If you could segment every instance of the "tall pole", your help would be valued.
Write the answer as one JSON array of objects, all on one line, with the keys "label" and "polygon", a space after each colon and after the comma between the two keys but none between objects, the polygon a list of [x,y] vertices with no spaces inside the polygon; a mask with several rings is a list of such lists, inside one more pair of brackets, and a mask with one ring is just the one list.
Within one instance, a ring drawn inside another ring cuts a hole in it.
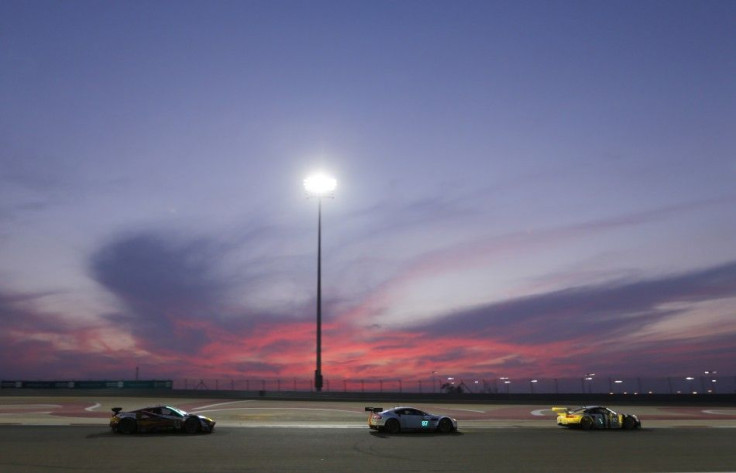
[{"label": "tall pole", "polygon": [[318,197],[318,231],[317,274],[317,308],[316,312],[317,316],[316,323],[316,359],[315,382],[315,391],[322,391],[323,381],[321,367],[321,197]]},{"label": "tall pole", "polygon": [[317,392],[321,391],[323,386],[323,379],[321,365],[321,207],[322,197],[326,195],[329,197],[336,187],[337,182],[335,179],[324,174],[317,174],[309,177],[304,180],[304,187],[308,194],[317,198],[318,202],[318,215],[317,270],[317,298],[316,302],[317,306],[316,335],[316,364],[314,386]]}]

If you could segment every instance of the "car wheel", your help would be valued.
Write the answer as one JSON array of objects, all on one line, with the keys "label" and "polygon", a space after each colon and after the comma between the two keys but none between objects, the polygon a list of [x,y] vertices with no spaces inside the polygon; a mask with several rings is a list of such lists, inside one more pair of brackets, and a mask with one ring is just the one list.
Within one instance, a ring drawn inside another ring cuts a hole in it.
[{"label": "car wheel", "polygon": [[625,417],[623,423],[623,428],[627,430],[632,430],[636,428],[636,421],[631,417]]},{"label": "car wheel", "polygon": [[399,422],[395,419],[388,419],[385,424],[385,428],[388,433],[395,434],[400,432],[400,426]]},{"label": "car wheel", "polygon": [[188,434],[193,434],[197,433],[200,429],[200,423],[198,419],[191,417],[190,418],[186,420],[183,427],[184,431]]},{"label": "car wheel", "polygon": [[135,420],[130,418],[126,418],[121,420],[117,428],[117,431],[124,434],[131,434],[137,432],[137,426]]},{"label": "car wheel", "polygon": [[441,433],[449,433],[453,431],[453,427],[452,422],[448,419],[442,419],[439,423],[438,427],[438,431]]},{"label": "car wheel", "polygon": [[580,424],[582,429],[585,430],[590,430],[594,427],[595,423],[594,424],[594,419],[591,417],[586,416],[582,418]]}]

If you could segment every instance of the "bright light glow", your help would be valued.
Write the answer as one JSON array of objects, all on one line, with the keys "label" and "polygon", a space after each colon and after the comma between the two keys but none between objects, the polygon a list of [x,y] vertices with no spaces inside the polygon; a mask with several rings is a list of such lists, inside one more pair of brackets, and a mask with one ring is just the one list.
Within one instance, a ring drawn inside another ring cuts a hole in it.
[{"label": "bright light glow", "polygon": [[305,189],[309,194],[317,196],[324,196],[334,191],[337,185],[337,180],[325,174],[320,173],[312,175],[303,180]]}]

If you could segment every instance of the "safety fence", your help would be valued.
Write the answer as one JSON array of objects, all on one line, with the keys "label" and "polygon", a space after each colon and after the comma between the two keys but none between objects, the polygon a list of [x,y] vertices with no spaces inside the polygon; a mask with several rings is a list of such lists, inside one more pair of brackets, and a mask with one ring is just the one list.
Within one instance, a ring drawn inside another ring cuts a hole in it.
[{"label": "safety fence", "polygon": [[[601,394],[718,394],[736,393],[736,376],[727,376],[707,374],[699,376],[639,377],[612,377],[589,374],[575,378],[517,378],[505,377],[483,378],[459,378],[439,375],[420,379],[390,378],[382,379],[349,379],[324,377],[323,392],[362,392],[435,393],[544,394],[580,393]],[[200,390],[221,390],[287,392],[305,392],[314,391],[314,381],[307,378],[264,378],[233,379],[195,378],[173,380],[173,389]]]}]

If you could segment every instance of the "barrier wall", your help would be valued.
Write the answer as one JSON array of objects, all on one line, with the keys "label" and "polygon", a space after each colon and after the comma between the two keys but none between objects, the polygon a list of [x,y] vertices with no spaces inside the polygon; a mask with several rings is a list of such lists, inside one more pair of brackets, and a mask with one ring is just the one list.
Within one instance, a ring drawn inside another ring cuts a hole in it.
[{"label": "barrier wall", "polygon": [[82,389],[80,390],[90,389],[173,389],[173,380],[131,380],[133,381],[117,380],[81,381],[10,381],[4,380],[0,382],[0,389]]}]

